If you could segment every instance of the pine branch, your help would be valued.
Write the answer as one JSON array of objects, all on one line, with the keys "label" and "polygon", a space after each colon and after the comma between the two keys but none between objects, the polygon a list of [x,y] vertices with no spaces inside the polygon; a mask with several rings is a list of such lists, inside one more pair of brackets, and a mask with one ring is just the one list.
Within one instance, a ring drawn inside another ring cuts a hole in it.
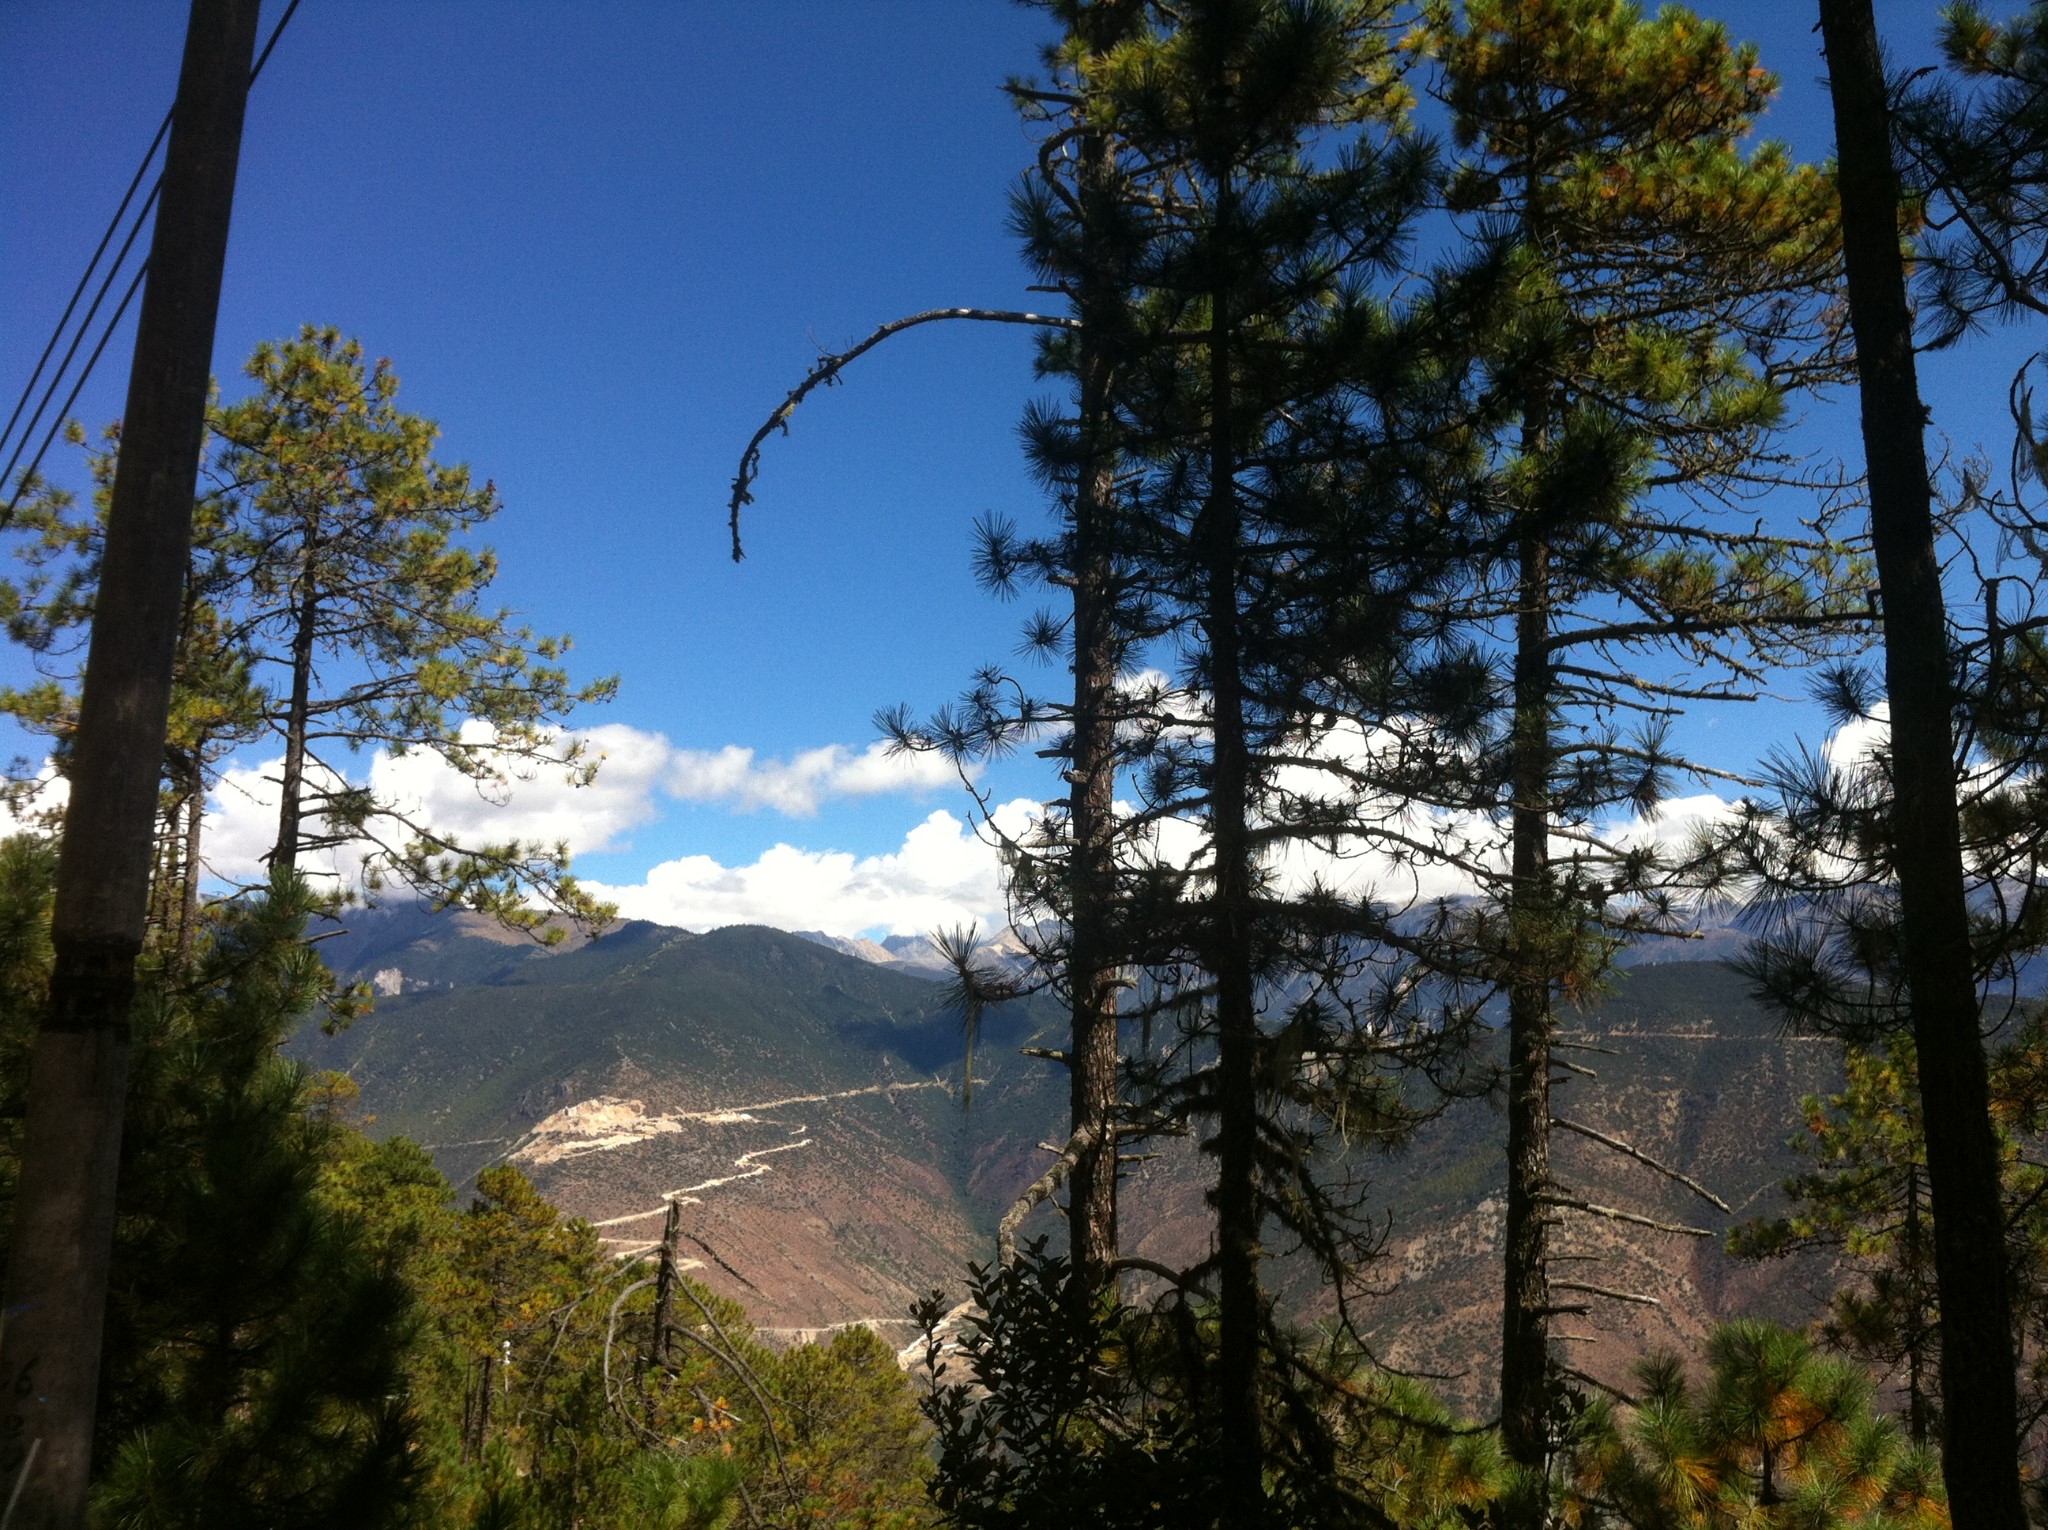
[{"label": "pine branch", "polygon": [[1029,1213],[1052,1196],[1070,1173],[1081,1156],[1093,1146],[1097,1134],[1091,1123],[1077,1129],[1042,1176],[1028,1187],[1002,1218],[998,1230],[998,1255],[1000,1264],[1006,1269],[1014,1265],[1016,1258],[1016,1231]]},{"label": "pine branch", "polygon": [[929,310],[886,323],[850,349],[822,357],[749,440],[733,482],[728,514],[734,562],[744,558],[738,523],[742,507],[752,501],[751,486],[758,476],[762,445],[772,432],[779,430],[786,434],[796,408],[818,387],[834,383],[846,366],[890,337],[926,323],[949,320],[964,320],[1067,329],[1080,329],[1079,320],[1012,310],[994,310],[962,307]]},{"label": "pine branch", "polygon": [[1725,1214],[1732,1214],[1732,1207],[1695,1180],[1653,1158],[1641,1150],[1591,1128],[1564,1118],[1551,1117],[1551,1125],[1586,1137],[1639,1162],[1690,1190]]},{"label": "pine branch", "polygon": [[1580,1212],[1668,1233],[1703,1238],[1714,1237],[1713,1231],[1682,1224],[1665,1222],[1637,1214],[1565,1196],[1550,1193],[1535,1196],[1537,1203]]}]

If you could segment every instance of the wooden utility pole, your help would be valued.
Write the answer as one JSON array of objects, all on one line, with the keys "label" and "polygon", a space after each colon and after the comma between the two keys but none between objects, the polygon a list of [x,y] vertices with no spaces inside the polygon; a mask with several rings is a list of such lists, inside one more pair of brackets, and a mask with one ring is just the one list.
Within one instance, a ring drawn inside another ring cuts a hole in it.
[{"label": "wooden utility pole", "polygon": [[1851,323],[1856,343],[1874,553],[1882,592],[1885,676],[1890,707],[1894,853],[1901,911],[1901,949],[1918,1063],[1934,1236],[1941,1345],[1943,1470],[1956,1530],[2020,1530],[2027,1524],[2018,1470],[2018,1415],[1999,1165],[1989,1114],[1988,1082],[1970,945],[1956,783],[1953,685],[1913,336],[1900,241],[1900,205],[1882,60],[1871,0],[1821,0],[1820,12],[1836,126],[1841,214]]},{"label": "wooden utility pole", "polygon": [[193,0],[135,350],[76,738],[53,921],[54,962],[48,1004],[34,1048],[0,1335],[0,1502],[11,1502],[10,1530],[77,1530],[84,1524],[129,1054],[130,1013],[146,915],[175,650],[179,629],[213,344],[260,0]]},{"label": "wooden utility pole", "polygon": [[655,1303],[650,1344],[643,1367],[657,1370],[667,1364],[669,1349],[669,1334],[672,1326],[675,1284],[678,1271],[677,1251],[680,1231],[680,1200],[668,1198],[659,1256]]}]

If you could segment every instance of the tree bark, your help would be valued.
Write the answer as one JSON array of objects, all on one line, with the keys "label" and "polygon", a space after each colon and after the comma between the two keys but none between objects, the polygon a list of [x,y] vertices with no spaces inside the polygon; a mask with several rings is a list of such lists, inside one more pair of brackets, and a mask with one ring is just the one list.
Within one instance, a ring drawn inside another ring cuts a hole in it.
[{"label": "tree bark", "polygon": [[680,1201],[669,1198],[664,1222],[657,1274],[656,1294],[649,1351],[642,1369],[658,1369],[668,1364],[669,1336],[673,1320],[674,1287],[677,1276],[677,1250],[680,1222]]},{"label": "tree bark", "polygon": [[1503,1444],[1512,1460],[1539,1473],[1547,1469],[1549,1454],[1550,1327],[1548,1271],[1549,1225],[1555,1213],[1543,1200],[1551,1190],[1549,1143],[1552,1009],[1551,981],[1554,911],[1549,893],[1550,767],[1549,565],[1547,544],[1530,536],[1520,554],[1514,693],[1511,837],[1508,1128],[1501,1390]]},{"label": "tree bark", "polygon": [[1910,310],[1900,240],[1900,205],[1880,47],[1870,0],[1821,0],[1820,12],[1837,133],[1840,199],[1851,325],[1856,340],[1874,551],[1881,587],[1894,797],[1891,814],[1902,923],[1901,946],[1919,1065],[1941,1334],[1943,1468],[1953,1523],[1961,1530],[2018,1530],[2026,1523],[2018,1467],[2018,1414],[1999,1175],[1969,938],[1957,801],[1952,679]]},{"label": "tree bark", "polygon": [[[1106,252],[1099,220],[1113,212],[1116,197],[1114,143],[1108,134],[1092,130],[1081,138],[1078,179],[1082,219],[1076,305],[1082,324],[1078,409],[1080,454],[1074,498],[1074,685],[1071,784],[1070,941],[1068,967],[1071,1012],[1070,1109],[1073,1140],[1086,1142],[1070,1170],[1068,1213],[1073,1268],[1084,1289],[1098,1289],[1109,1280],[1117,1253],[1117,1116],[1119,1101],[1119,951],[1111,928],[1115,911],[1115,688],[1120,664],[1112,551],[1116,461],[1112,415],[1123,286]],[[1139,9],[1128,0],[1103,0],[1087,10],[1078,27],[1091,51],[1103,52],[1128,34]]]},{"label": "tree bark", "polygon": [[1250,759],[1246,729],[1238,582],[1242,528],[1238,495],[1227,256],[1234,192],[1230,172],[1215,171],[1215,260],[1206,361],[1209,412],[1208,489],[1194,541],[1205,565],[1204,637],[1208,651],[1214,727],[1208,809],[1215,880],[1208,945],[1218,1030],[1217,1097],[1218,1382],[1221,1402],[1223,1523],[1248,1526],[1259,1522],[1263,1506],[1263,1443],[1257,1392],[1262,1305],[1258,1272],[1260,1219],[1257,1190],[1258,1042],[1251,925]]},{"label": "tree bark", "polygon": [[201,869],[206,792],[204,771],[195,755],[193,780],[182,805],[184,815],[182,873],[176,944],[177,964],[181,972],[190,963],[199,915],[199,880]]},{"label": "tree bark", "polygon": [[281,768],[278,836],[268,859],[272,870],[295,868],[302,836],[302,810],[310,709],[310,688],[320,607],[317,577],[318,529],[309,515],[299,596],[300,604],[291,650],[291,688],[287,703],[284,757]]},{"label": "tree bark", "polygon": [[466,1409],[468,1429],[465,1439],[465,1461],[480,1461],[487,1447],[496,1359],[495,1354],[486,1354],[481,1361],[471,1404]]},{"label": "tree bark", "polygon": [[122,450],[110,507],[102,575],[72,764],[53,920],[54,959],[48,1006],[34,1049],[0,1341],[0,1479],[20,1491],[11,1530],[74,1530],[84,1523],[129,1052],[129,1015],[147,911],[158,798],[215,327],[259,7],[258,0],[193,0],[126,406]]}]

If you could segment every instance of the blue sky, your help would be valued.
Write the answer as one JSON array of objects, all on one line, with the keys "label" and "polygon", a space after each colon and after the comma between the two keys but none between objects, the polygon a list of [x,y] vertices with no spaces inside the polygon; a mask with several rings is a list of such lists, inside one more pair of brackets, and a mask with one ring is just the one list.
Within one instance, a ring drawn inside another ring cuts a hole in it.
[{"label": "blue sky", "polygon": [[[498,595],[540,630],[574,632],[580,669],[623,676],[619,701],[598,717],[626,769],[604,803],[546,803],[545,823],[587,821],[582,870],[611,886],[637,886],[658,864],[694,856],[695,908],[730,886],[735,917],[798,914],[812,885],[821,924],[879,929],[924,918],[916,899],[885,906],[892,876],[968,877],[966,851],[932,813],[964,815],[957,787],[899,782],[865,760],[876,708],[902,699],[924,709],[954,694],[976,663],[1010,654],[1020,611],[987,601],[967,578],[968,524],[984,510],[1031,520],[1039,501],[1021,471],[1013,426],[1033,387],[1027,334],[985,326],[936,326],[883,347],[771,444],[740,567],[727,560],[723,500],[740,446],[813,357],[895,315],[938,304],[1031,305],[1004,223],[1005,196],[1030,147],[997,86],[1033,65],[1045,18],[1005,0],[773,0],[582,5],[438,0],[305,0],[252,98],[215,361],[230,392],[252,346],[310,321],[338,325],[396,364],[405,405],[442,423],[445,453],[496,481],[507,507],[488,535],[502,557]],[[174,89],[184,7],[169,3],[9,0],[0,7],[0,393],[9,408]],[[1808,5],[1729,0],[1702,8],[1758,42],[1787,88],[1766,129],[1810,156],[1827,153],[1830,135]],[[1932,361],[1930,383],[1950,430],[1997,429],[2017,338]],[[1742,735],[1731,764],[1813,722],[1801,706],[1713,724]],[[1920,0],[1880,0],[1880,18],[1904,58],[1923,57],[1935,7]],[[119,335],[76,412],[94,425],[119,412],[129,346]],[[1808,438],[1819,449],[1845,450],[1846,410],[1818,409]],[[1000,798],[1039,794],[1036,775],[1019,764],[994,783]],[[719,882],[783,853],[781,868]]]}]

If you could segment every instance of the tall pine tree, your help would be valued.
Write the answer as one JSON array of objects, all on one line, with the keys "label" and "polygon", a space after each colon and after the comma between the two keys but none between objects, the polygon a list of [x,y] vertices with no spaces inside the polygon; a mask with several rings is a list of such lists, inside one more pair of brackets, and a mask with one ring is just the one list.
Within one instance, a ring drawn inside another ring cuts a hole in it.
[{"label": "tall pine tree", "polygon": [[1675,6],[1650,19],[1624,0],[1473,0],[1460,18],[1436,8],[1429,33],[1463,157],[1450,199],[1469,232],[1467,265],[1444,278],[1444,293],[1471,317],[1475,414],[1488,460],[1474,487],[1470,612],[1503,677],[1499,748],[1464,755],[1474,769],[1416,783],[1416,796],[1454,814],[1480,810],[1504,825],[1502,859],[1460,847],[1488,898],[1468,933],[1508,999],[1508,1180],[1502,1368],[1503,1434],[1511,1457],[1541,1475],[1558,1432],[1549,1260],[1560,1214],[1595,1214],[1554,1177],[1549,1150],[1557,1006],[1591,993],[1618,939],[1669,920],[1655,854],[1600,837],[1606,817],[1653,809],[1674,774],[1694,769],[1668,746],[1666,725],[1682,707],[1752,692],[1763,669],[1840,622],[1836,557],[1825,541],[1774,536],[1723,507],[1796,478],[1773,450],[1787,391],[1826,376],[1837,363],[1828,294],[1834,271],[1831,187],[1775,145],[1739,149],[1775,86],[1750,49]]}]

